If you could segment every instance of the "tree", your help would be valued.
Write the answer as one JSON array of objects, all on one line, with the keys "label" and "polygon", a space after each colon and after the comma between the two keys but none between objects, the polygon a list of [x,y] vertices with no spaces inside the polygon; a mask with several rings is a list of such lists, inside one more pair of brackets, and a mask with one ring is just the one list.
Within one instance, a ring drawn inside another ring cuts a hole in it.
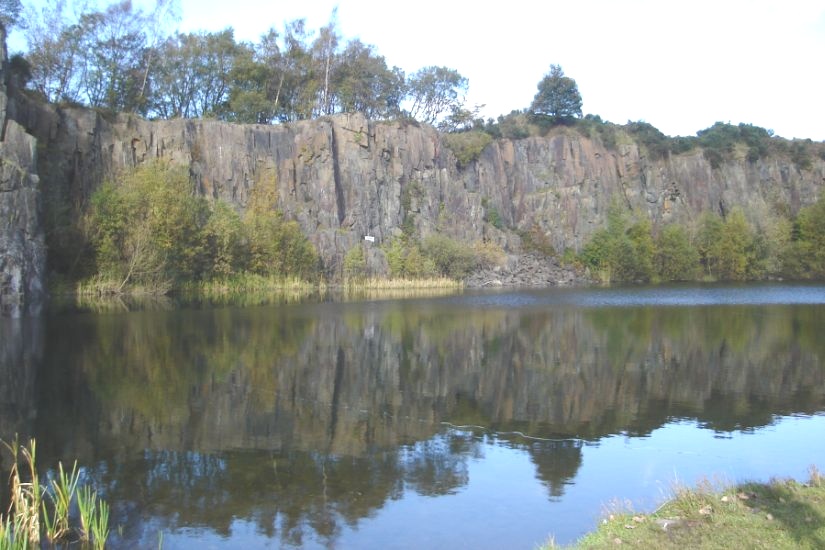
[{"label": "tree", "polygon": [[148,56],[146,30],[152,21],[140,10],[134,9],[130,0],[125,0],[119,3],[108,6],[104,10],[82,14],[79,21],[81,35],[82,69],[82,89],[90,106],[106,108],[115,111],[144,111],[143,82]]},{"label": "tree", "polygon": [[316,65],[316,71],[319,76],[319,86],[316,111],[320,116],[332,114],[334,110],[333,94],[330,85],[330,76],[337,57],[336,52],[340,38],[337,28],[337,5],[332,12],[330,20],[326,26],[321,28],[318,36],[312,45],[311,52]]},{"label": "tree", "polygon": [[699,217],[696,235],[696,247],[700,258],[700,262],[704,268],[706,275],[711,278],[718,277],[721,259],[721,249],[720,245],[724,227],[724,223],[719,215],[711,211],[707,210]]},{"label": "tree", "polygon": [[179,34],[166,40],[159,50],[160,54],[153,80],[153,111],[164,118],[178,117],[193,118],[216,115],[224,109],[227,102],[238,58],[245,49],[234,41],[233,30],[229,28],[219,32]]},{"label": "tree", "polygon": [[550,65],[550,71],[538,84],[538,90],[529,110],[534,114],[549,116],[555,121],[582,116],[582,99],[575,80],[564,75],[562,68],[558,65]]},{"label": "tree", "polygon": [[655,252],[651,223],[648,219],[641,217],[633,223],[620,202],[614,200],[609,208],[607,218],[607,227],[596,231],[582,250],[581,257],[583,263],[593,269],[604,282],[620,281],[645,282],[651,280],[654,274],[653,264]]},{"label": "tree", "polygon": [[0,0],[0,25],[7,30],[18,23],[22,8],[20,0]]},{"label": "tree", "polygon": [[249,260],[247,269],[251,272],[263,275],[275,275],[283,278],[294,277],[309,279],[317,275],[318,257],[314,247],[301,231],[297,222],[286,220],[281,212],[276,208],[277,200],[277,183],[273,175],[271,179],[261,178],[252,188],[243,221],[248,246]]},{"label": "tree", "polygon": [[719,263],[719,273],[722,278],[728,280],[745,280],[748,276],[753,259],[753,234],[741,208],[736,207],[728,215],[722,227],[722,232],[719,247],[720,254]]},{"label": "tree", "polygon": [[804,208],[799,212],[795,225],[794,240],[790,245],[784,255],[784,269],[787,274],[794,277],[809,278],[825,278],[825,197],[821,197],[815,204]]},{"label": "tree", "polygon": [[690,238],[683,225],[669,224],[663,228],[659,235],[656,250],[656,259],[659,276],[665,281],[688,281],[694,279],[699,261],[699,255],[695,248],[690,242]]},{"label": "tree", "polygon": [[31,5],[26,8],[23,24],[27,30],[25,36],[28,50],[26,56],[31,68],[30,86],[50,102],[64,101],[77,102],[84,99],[88,105],[119,111],[133,111],[145,114],[149,107],[148,95],[152,73],[159,57],[158,53],[166,27],[176,19],[177,2],[173,0],[155,0],[151,13],[134,8],[130,0],[116,2],[98,10],[84,2],[75,5],[75,12],[70,11],[68,0],[47,0],[39,9]]},{"label": "tree", "polygon": [[57,0],[43,6],[39,11],[32,6],[28,6],[25,11],[24,22],[27,29],[25,36],[28,50],[26,57],[30,66],[30,75],[29,86],[41,94],[46,101],[52,102],[67,101],[72,102],[80,100],[81,35],[79,26],[71,22],[68,14],[65,0]]},{"label": "tree", "polygon": [[468,81],[455,70],[444,67],[429,66],[414,73],[407,79],[407,97],[410,103],[408,113],[411,117],[428,124],[433,124],[443,115],[452,111],[455,106],[462,106],[464,99],[464,95],[468,88]]},{"label": "tree", "polygon": [[376,55],[372,46],[364,44],[357,39],[349,42],[339,56],[339,61],[332,76],[332,87],[337,107],[344,112],[362,112],[367,118],[375,119],[393,115],[399,113],[404,87],[404,75],[398,67],[388,68],[383,56]]},{"label": "tree", "polygon": [[87,226],[90,232],[89,237],[94,249],[98,275],[118,283],[117,291],[122,291],[127,285],[138,283],[163,293],[175,279],[193,279],[200,276],[203,262],[203,251],[201,230],[208,214],[207,204],[204,198],[195,195],[185,170],[158,163],[142,166],[119,177],[117,182],[108,182],[93,194]]},{"label": "tree", "polygon": [[270,61],[276,63],[279,82],[277,88],[278,92],[274,102],[276,117],[283,122],[308,119],[312,118],[318,97],[319,80],[311,50],[308,41],[310,33],[305,29],[305,20],[299,19],[285,24],[281,48],[276,58]]}]

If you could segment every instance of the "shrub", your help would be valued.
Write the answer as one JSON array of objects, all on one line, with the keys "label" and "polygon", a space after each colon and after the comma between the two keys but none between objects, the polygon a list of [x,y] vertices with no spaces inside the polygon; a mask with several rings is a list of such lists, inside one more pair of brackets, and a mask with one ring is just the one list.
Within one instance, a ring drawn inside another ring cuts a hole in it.
[{"label": "shrub", "polygon": [[345,278],[357,280],[363,279],[366,275],[366,260],[362,243],[358,243],[345,254],[343,264],[344,274]]},{"label": "shrub", "polygon": [[433,276],[438,272],[432,259],[424,255],[418,243],[400,236],[392,239],[388,245],[383,248],[390,271],[390,278],[424,278]]},{"label": "shrub", "polygon": [[553,257],[556,255],[556,251],[548,237],[537,223],[533,223],[529,229],[518,233],[522,243],[522,247],[525,252],[530,252],[538,254],[542,256]]},{"label": "shrub", "polygon": [[217,201],[211,205],[209,217],[202,231],[206,257],[205,268],[207,272],[214,276],[223,277],[229,276],[244,269],[248,261],[248,251],[246,247],[246,240],[245,229],[239,214],[227,203],[223,201]]},{"label": "shrub", "polygon": [[812,144],[811,140],[794,140],[791,144],[790,150],[791,158],[795,165],[801,170],[810,170],[813,166],[811,153],[808,148]]},{"label": "shrub", "polygon": [[442,137],[445,144],[453,153],[459,165],[463,167],[478,159],[483,150],[491,143],[493,138],[488,133],[478,130],[471,130],[469,131],[447,134]]},{"label": "shrub", "polygon": [[119,281],[119,290],[134,282],[146,285],[163,287],[163,282],[194,276],[200,272],[203,251],[201,239],[201,230],[208,215],[208,208],[205,199],[195,196],[189,182],[186,172],[157,163],[145,166],[123,175],[116,184],[111,182],[105,183],[93,196],[86,226],[95,251],[98,275]]},{"label": "shrub", "polygon": [[427,237],[422,243],[422,251],[434,264],[437,274],[456,279],[460,279],[466,276],[477,264],[475,256],[470,248],[448,237],[438,234]]},{"label": "shrub", "polygon": [[484,220],[492,225],[498,229],[502,229],[503,223],[500,215],[497,209],[494,205],[491,205],[488,198],[484,197],[481,202],[482,208],[484,208]]},{"label": "shrub", "polygon": [[664,227],[658,236],[656,250],[656,267],[659,277],[665,281],[685,281],[694,280],[699,262],[699,255],[695,247],[691,244],[689,234],[683,226],[671,224]]},{"label": "shrub", "polygon": [[473,252],[476,259],[476,263],[479,267],[488,268],[505,265],[507,256],[502,247],[490,241],[485,242],[477,242],[473,247]]},{"label": "shrub", "polygon": [[85,225],[95,253],[95,278],[111,291],[120,293],[127,287],[140,287],[149,292],[166,292],[172,283],[231,276],[246,271],[268,276],[312,278],[318,273],[318,257],[313,247],[295,222],[286,220],[274,206],[275,194],[269,185],[255,186],[243,220],[228,204],[218,201],[210,206],[206,199],[196,195],[184,170],[156,163],[140,167],[103,186],[93,194]]},{"label": "shrub", "polygon": [[582,263],[594,270],[603,282],[618,281],[650,281],[654,274],[653,267],[654,250],[650,220],[642,219],[631,225],[628,217],[618,202],[613,202],[608,213],[608,223],[606,228],[596,231],[589,242],[584,247],[580,256]]}]

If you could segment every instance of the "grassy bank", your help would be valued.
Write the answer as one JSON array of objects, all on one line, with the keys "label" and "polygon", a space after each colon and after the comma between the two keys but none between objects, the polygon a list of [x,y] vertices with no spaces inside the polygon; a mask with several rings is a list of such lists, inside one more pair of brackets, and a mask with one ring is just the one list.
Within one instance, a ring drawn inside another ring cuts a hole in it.
[{"label": "grassy bank", "polygon": [[[805,484],[790,480],[774,480],[768,483],[748,483],[719,489],[707,484],[691,489],[679,489],[673,498],[651,514],[637,514],[626,512],[612,513],[602,521],[597,530],[581,539],[572,548],[589,549],[624,547],[668,549],[787,548],[825,548],[825,486],[822,475],[812,467],[810,478]],[[544,550],[560,548],[550,542]]]}]

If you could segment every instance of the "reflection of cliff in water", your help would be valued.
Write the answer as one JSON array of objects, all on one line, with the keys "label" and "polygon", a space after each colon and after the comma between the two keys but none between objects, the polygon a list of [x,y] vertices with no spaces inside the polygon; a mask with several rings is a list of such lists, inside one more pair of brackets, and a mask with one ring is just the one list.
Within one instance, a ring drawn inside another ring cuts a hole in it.
[{"label": "reflection of cliff in water", "polygon": [[816,307],[801,306],[686,308],[557,309],[541,311],[448,309],[432,303],[402,302],[383,305],[331,305],[236,310],[184,311],[72,318],[52,321],[40,405],[45,423],[100,443],[111,440],[112,447],[133,449],[219,450],[229,448],[303,449],[357,456],[373,449],[426,440],[441,429],[441,421],[529,433],[594,438],[621,431],[646,433],[675,417],[695,418],[714,429],[726,430],[765,425],[777,414],[821,410],[825,377]]},{"label": "reflection of cliff in water", "polygon": [[[435,496],[458,492],[468,484],[468,461],[483,453],[487,439],[528,452],[551,499],[560,497],[581,466],[581,441],[619,432],[647,433],[676,417],[694,418],[715,430],[743,429],[772,422],[772,415],[823,410],[825,384],[817,307],[797,307],[554,309],[469,309],[424,301],[134,313],[56,317],[48,320],[48,341],[35,389],[30,372],[14,391],[3,389],[3,405],[17,410],[13,428],[33,421],[44,463],[77,456],[115,504],[114,518],[127,526],[122,543],[151,543],[150,528],[207,527],[219,534],[230,533],[232,517],[252,523],[261,532],[299,546],[307,535],[334,542],[343,525],[357,522],[408,491]],[[17,337],[19,347],[3,347],[4,369],[20,357],[39,358],[41,340]],[[152,526],[127,520],[140,509],[164,525]],[[557,441],[523,439],[516,431]],[[489,428],[449,428],[441,423]]]},{"label": "reflection of cliff in water", "polygon": [[16,319],[6,318],[0,319],[0,440],[9,441],[17,434],[23,442],[30,436],[36,414],[35,400],[37,372],[42,361],[43,345],[43,327],[40,319],[25,317]]}]

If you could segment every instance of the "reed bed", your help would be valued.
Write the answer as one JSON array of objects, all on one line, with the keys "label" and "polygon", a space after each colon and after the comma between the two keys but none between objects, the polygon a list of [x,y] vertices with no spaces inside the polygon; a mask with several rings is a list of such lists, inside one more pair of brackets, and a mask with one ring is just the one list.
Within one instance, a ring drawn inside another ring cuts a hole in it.
[{"label": "reed bed", "polygon": [[171,281],[165,280],[144,284],[138,284],[130,283],[126,285],[121,281],[114,279],[98,276],[78,281],[69,292],[75,296],[96,297],[111,297],[127,295],[134,296],[163,296],[169,293],[173,288]]},{"label": "reed bed", "polygon": [[299,278],[287,278],[261,275],[252,273],[243,273],[229,277],[184,283],[177,290],[184,295],[196,295],[207,298],[237,295],[248,293],[293,292],[312,292],[318,290],[319,285]]},{"label": "reed bed", "polygon": [[[41,542],[44,535],[49,547],[55,548],[79,541],[82,548],[104,549],[108,536],[109,508],[88,486],[79,487],[80,474],[76,462],[68,473],[64,468],[62,462],[58,462],[58,472],[45,483],[41,483],[36,464],[36,441],[31,439],[28,446],[22,446],[16,439],[10,443],[2,443],[12,456],[10,476],[10,502],[6,513],[0,513],[0,550],[23,550],[42,547]],[[79,511],[81,524],[78,528],[71,525],[71,513],[75,505]]]},{"label": "reed bed", "polygon": [[390,289],[394,290],[421,289],[442,289],[459,290],[463,288],[463,281],[443,277],[435,277],[433,278],[379,278],[349,279],[345,281],[344,286],[347,289],[360,290],[386,290]]}]

